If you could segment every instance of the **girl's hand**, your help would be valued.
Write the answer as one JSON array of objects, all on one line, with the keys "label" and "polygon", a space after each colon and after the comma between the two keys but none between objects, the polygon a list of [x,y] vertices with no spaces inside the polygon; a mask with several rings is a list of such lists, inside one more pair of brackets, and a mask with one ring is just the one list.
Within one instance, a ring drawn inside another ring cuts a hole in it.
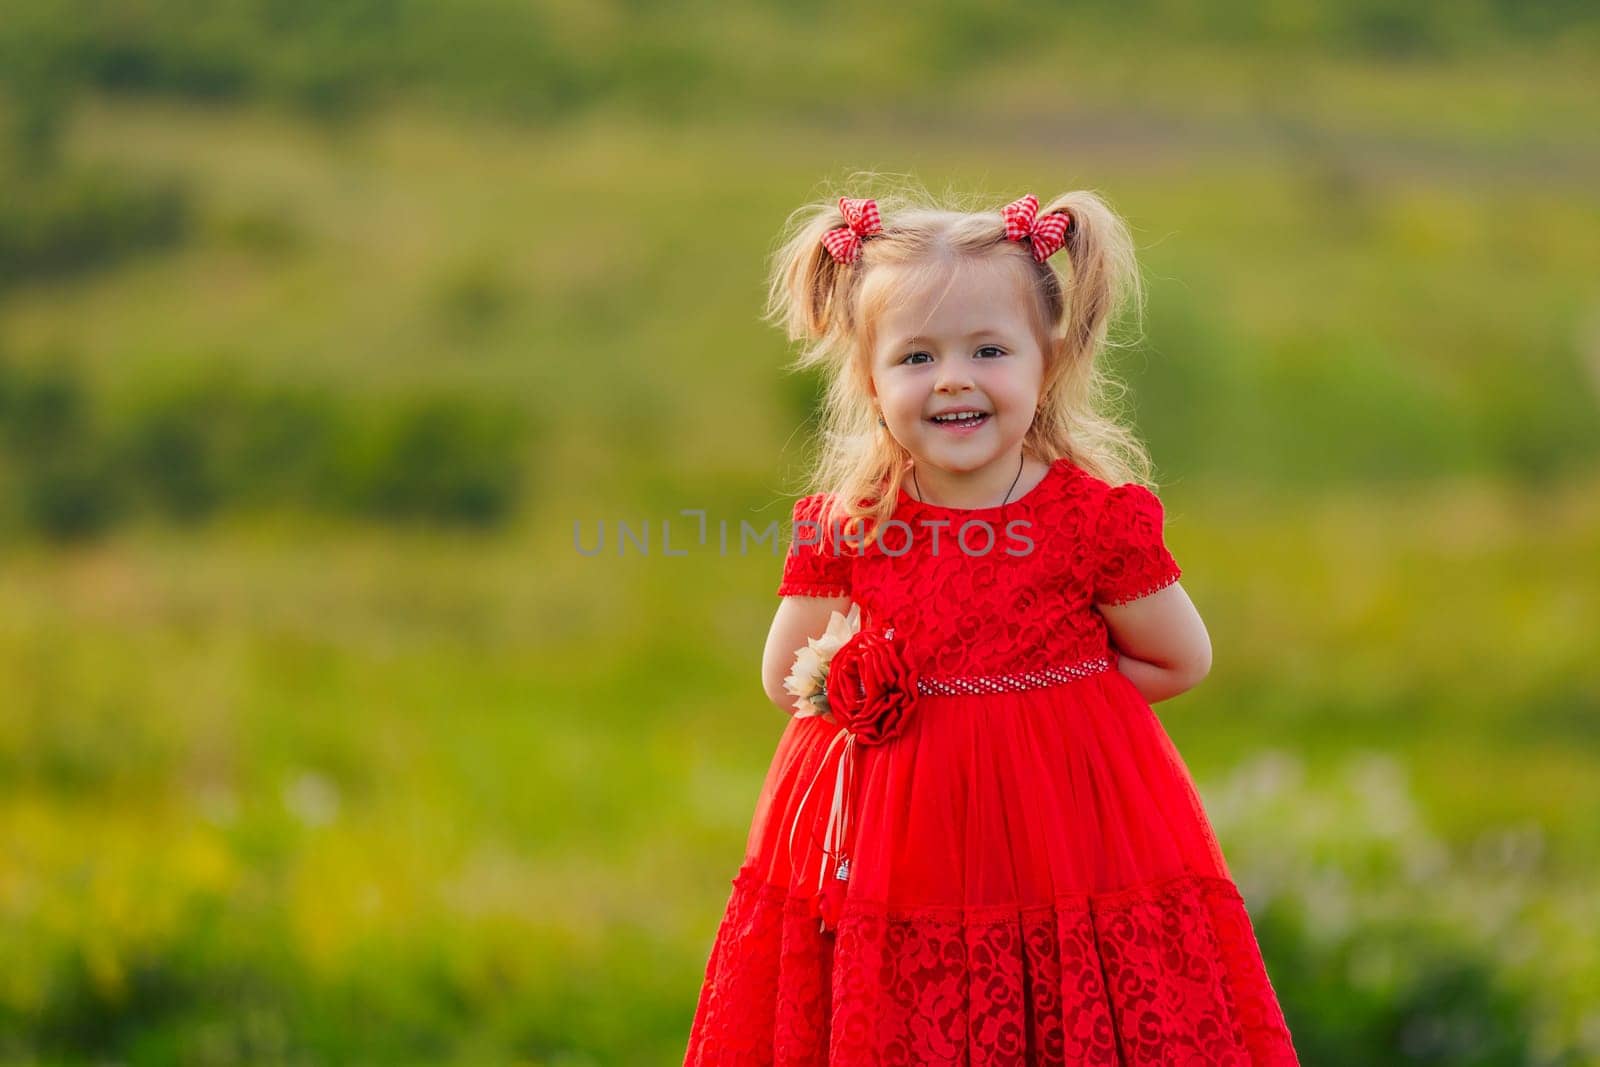
[{"label": "girl's hand", "polygon": [[1131,682],[1149,704],[1154,704],[1182,693],[1193,687],[1193,683],[1183,679],[1170,670],[1148,662],[1120,655],[1117,670]]}]

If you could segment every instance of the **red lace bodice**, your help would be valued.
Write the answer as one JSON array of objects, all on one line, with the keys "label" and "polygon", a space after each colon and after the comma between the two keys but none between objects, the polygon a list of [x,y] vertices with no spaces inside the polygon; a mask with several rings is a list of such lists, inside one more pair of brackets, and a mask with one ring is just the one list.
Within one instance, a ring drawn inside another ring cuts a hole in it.
[{"label": "red lace bodice", "polygon": [[849,596],[862,606],[862,627],[893,625],[923,657],[918,669],[925,675],[998,675],[1069,663],[1107,654],[1109,645],[1105,623],[1092,604],[1120,604],[1152,593],[1179,579],[1181,570],[1163,541],[1163,504],[1150,490],[1133,482],[1112,486],[1062,457],[1033,489],[1004,508],[960,509],[922,503],[902,491],[891,523],[886,524],[881,540],[859,553],[835,523],[822,527],[823,493],[802,497],[794,503],[792,542],[777,592],[781,596]]}]

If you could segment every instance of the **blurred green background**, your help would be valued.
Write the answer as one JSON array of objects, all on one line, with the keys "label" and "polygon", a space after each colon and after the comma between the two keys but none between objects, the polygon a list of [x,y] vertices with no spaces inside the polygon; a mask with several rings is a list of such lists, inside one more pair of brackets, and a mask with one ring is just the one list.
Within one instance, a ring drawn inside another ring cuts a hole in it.
[{"label": "blurred green background", "polygon": [[[759,321],[765,260],[788,212],[861,168],[992,199],[1095,188],[1134,226],[1150,290],[1142,340],[1113,358],[1158,468],[1170,542],[1217,650],[1206,684],[1157,708],[1203,787],[1306,1064],[1600,1064],[1600,665],[1600,14],[1581,2],[928,4],[884,11],[830,3],[681,4],[384,0],[9,0],[0,29],[0,1060],[19,1063],[381,1063],[666,1064],[679,1062],[710,944],[783,716],[761,694],[759,661],[781,559],[716,552],[715,523],[784,521],[807,460],[817,382],[784,371],[784,339]],[[580,556],[572,530],[673,524],[674,551]],[[683,508],[706,509],[713,537],[699,547]]]}]

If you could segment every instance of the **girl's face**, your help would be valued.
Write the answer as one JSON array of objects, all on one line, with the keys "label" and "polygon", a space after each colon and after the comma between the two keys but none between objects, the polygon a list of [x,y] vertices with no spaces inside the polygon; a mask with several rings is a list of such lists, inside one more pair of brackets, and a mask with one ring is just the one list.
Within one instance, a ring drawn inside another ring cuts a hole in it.
[{"label": "girl's face", "polygon": [[[886,309],[879,318],[871,366],[871,387],[890,432],[919,465],[937,467],[955,476],[976,475],[979,481],[996,467],[1015,467],[1021,443],[1035,418],[1045,362],[1014,277],[1008,270],[965,262],[954,268],[954,277],[940,280]],[[977,414],[952,422],[938,417],[962,411]]]}]

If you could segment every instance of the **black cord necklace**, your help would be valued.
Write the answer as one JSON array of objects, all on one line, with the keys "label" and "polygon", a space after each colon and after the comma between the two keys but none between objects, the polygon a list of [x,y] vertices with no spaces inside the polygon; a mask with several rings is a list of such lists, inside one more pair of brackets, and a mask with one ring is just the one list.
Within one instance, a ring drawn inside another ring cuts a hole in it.
[{"label": "black cord necklace", "polygon": [[[1025,457],[1019,455],[1019,470],[1000,507],[1002,514],[1002,521],[1004,516],[1004,509],[1022,474],[1025,462]],[[912,468],[913,481],[917,491],[917,497],[919,501],[926,502],[917,479],[915,464]]]}]

